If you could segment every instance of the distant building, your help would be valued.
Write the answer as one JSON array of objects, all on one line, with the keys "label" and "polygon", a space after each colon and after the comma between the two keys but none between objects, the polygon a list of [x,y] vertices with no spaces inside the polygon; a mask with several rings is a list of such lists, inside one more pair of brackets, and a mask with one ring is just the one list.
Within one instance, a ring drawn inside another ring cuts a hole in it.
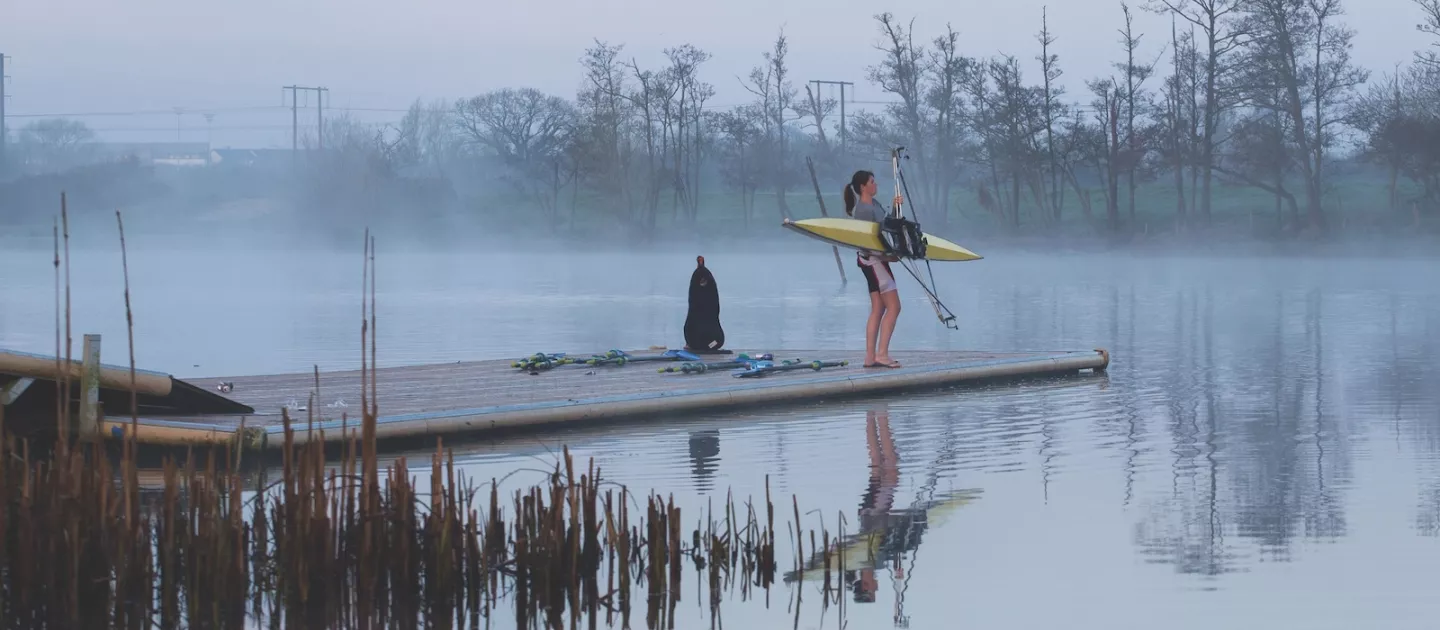
[{"label": "distant building", "polygon": [[211,163],[218,166],[225,166],[260,167],[274,165],[289,165],[294,158],[293,153],[290,149],[240,149],[226,148],[224,149],[213,149],[209,152]]},{"label": "distant building", "polygon": [[93,159],[97,161],[113,161],[133,158],[152,165],[181,166],[208,166],[211,162],[211,150],[208,143],[184,142],[144,142],[134,143],[98,142],[91,145]]}]

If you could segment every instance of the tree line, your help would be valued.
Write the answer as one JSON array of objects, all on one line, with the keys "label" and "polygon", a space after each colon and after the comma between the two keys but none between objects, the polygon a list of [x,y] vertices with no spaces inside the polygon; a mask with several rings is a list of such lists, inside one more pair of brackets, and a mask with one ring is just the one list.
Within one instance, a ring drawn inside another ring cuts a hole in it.
[{"label": "tree line", "polygon": [[[580,59],[580,88],[569,99],[530,88],[505,88],[453,101],[414,103],[400,122],[376,130],[341,117],[328,122],[325,137],[329,172],[364,171],[370,181],[422,171],[469,188],[463,196],[525,204],[549,228],[574,227],[577,220],[621,226],[635,235],[653,235],[662,224],[694,224],[711,215],[743,224],[791,215],[797,199],[813,200],[812,174],[836,214],[839,188],[855,168],[883,163],[892,147],[905,146],[907,188],[923,222],[940,230],[953,221],[983,221],[1011,231],[1047,231],[1072,223],[1115,234],[1133,232],[1152,220],[1179,231],[1204,229],[1235,216],[1216,217],[1221,190],[1250,189],[1246,218],[1290,231],[1327,232],[1344,183],[1356,173],[1378,173],[1387,195],[1366,212],[1420,222],[1436,216],[1440,203],[1440,62],[1434,51],[1416,51],[1413,61],[1376,81],[1351,59],[1354,29],[1347,25],[1341,0],[1139,0],[1141,5],[1118,3],[1115,56],[1109,72],[1087,79],[1078,95],[1063,89],[1063,47],[1042,10],[1029,57],[1040,63],[1037,76],[1021,72],[1022,54],[966,55],[960,35],[950,25],[927,35],[889,12],[875,16],[876,60],[863,77],[892,101],[879,110],[849,113],[842,135],[832,125],[841,104],[794,77],[783,31],[744,80],[751,102],[733,107],[714,106],[715,87],[705,77],[711,54],[690,44],[666,48],[662,64],[642,65],[620,45],[595,40]],[[1420,30],[1440,36],[1440,0],[1414,0]],[[1134,24],[1140,11],[1169,17],[1165,33],[1141,33]]]}]

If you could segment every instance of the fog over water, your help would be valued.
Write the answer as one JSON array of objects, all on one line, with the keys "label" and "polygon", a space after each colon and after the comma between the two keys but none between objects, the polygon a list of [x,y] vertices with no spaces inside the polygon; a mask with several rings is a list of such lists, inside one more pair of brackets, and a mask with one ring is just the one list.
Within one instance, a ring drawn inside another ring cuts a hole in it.
[{"label": "fog over water", "polygon": [[[778,506],[797,496],[809,527],[834,526],[843,511],[852,532],[866,494],[890,497],[892,513],[963,490],[971,499],[903,539],[899,574],[882,566],[872,575],[875,603],[846,605],[846,621],[859,627],[890,627],[899,605],[911,628],[1072,626],[1103,627],[1428,627],[1438,611],[1434,566],[1440,559],[1440,301],[1435,260],[1098,254],[1043,255],[1001,251],[980,262],[935,266],[939,294],[959,317],[959,331],[943,329],[911,278],[900,277],[904,307],[894,344],[897,349],[1110,349],[1114,362],[1105,375],[726,413],[702,414],[458,443],[456,456],[465,472],[482,481],[521,469],[505,487],[539,481],[563,443],[636,493],[672,494],[693,518],[728,492],[762,501],[767,474]],[[382,365],[516,357],[538,351],[589,352],[613,347],[678,346],[694,249],[660,253],[387,250],[377,255],[379,354]],[[358,367],[360,254],[319,248],[168,247],[138,236],[130,245],[138,365],[184,376],[231,375]],[[843,286],[828,248],[802,240],[788,251],[702,250],[719,283],[728,346],[740,350],[815,349],[846,357],[861,348],[868,301],[851,259]],[[0,347],[48,353],[54,345],[54,282],[49,246],[0,251],[0,284],[9,288],[0,319]],[[104,334],[107,362],[123,363],[124,315],[116,248],[94,246],[72,250],[73,332]],[[726,603],[726,624],[792,624],[783,583],[770,600]],[[702,596],[681,602],[676,627],[709,627]],[[801,626],[838,624],[834,607],[821,619],[817,595],[806,594]]]}]

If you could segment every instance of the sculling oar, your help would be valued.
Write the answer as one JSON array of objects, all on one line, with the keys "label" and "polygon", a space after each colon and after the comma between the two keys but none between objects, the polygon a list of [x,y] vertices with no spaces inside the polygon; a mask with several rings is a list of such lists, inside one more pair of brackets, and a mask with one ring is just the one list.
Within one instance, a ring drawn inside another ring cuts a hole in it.
[{"label": "sculling oar", "polygon": [[556,366],[565,364],[565,359],[566,353],[547,354],[545,353],[537,353],[534,355],[512,362],[512,367],[523,369],[548,369]]},{"label": "sculling oar", "polygon": [[631,362],[660,361],[675,361],[679,360],[696,361],[701,361],[699,356],[684,350],[670,350],[658,355],[649,355],[633,356],[620,350],[610,350],[604,355],[599,355],[589,360],[573,360],[574,363],[594,366],[605,364],[624,365]]},{"label": "sculling oar", "polygon": [[780,365],[759,366],[734,372],[734,377],[759,377],[775,372],[805,369],[819,370],[825,367],[838,367],[848,365],[848,361],[817,361],[788,363]]},{"label": "sculling oar", "polygon": [[[774,365],[773,361],[768,358],[741,360],[713,363],[700,363],[688,362],[677,368],[668,368],[668,371],[679,371],[687,374],[694,373],[703,373],[713,370],[740,368],[752,369]],[[781,364],[788,364],[799,360],[786,360]],[[771,357],[768,353],[763,357]]]},{"label": "sculling oar", "polygon": [[669,366],[659,369],[658,373],[667,373],[682,372],[687,374],[694,373],[704,373],[710,370],[744,367],[753,367],[757,362],[773,361],[773,355],[769,353],[762,354],[752,358],[747,354],[742,353],[734,359],[728,361],[707,363],[703,362],[687,362],[679,366]]}]

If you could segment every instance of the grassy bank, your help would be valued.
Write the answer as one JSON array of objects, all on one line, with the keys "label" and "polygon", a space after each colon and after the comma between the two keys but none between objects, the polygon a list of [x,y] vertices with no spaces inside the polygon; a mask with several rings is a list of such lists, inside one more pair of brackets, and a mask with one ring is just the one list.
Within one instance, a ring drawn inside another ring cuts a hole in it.
[{"label": "grassy bank", "polygon": [[[53,204],[60,190],[70,190],[72,222],[106,221],[118,206],[147,234],[177,240],[288,240],[350,247],[366,224],[383,230],[392,242],[411,240],[524,246],[540,238],[586,246],[658,247],[674,242],[706,246],[794,243],[794,235],[779,229],[782,201],[772,190],[761,190],[745,201],[735,188],[710,178],[701,182],[694,214],[690,216],[674,194],[661,193],[652,224],[643,199],[625,200],[562,187],[553,205],[540,204],[535,197],[516,194],[513,186],[464,178],[431,184],[450,188],[417,192],[395,180],[380,194],[350,180],[317,180],[301,172],[238,168],[198,171],[156,168],[110,173],[73,172],[59,179],[9,184],[30,191],[15,212],[0,213],[6,233],[48,238]],[[932,202],[914,207],[923,226],[965,244],[1041,246],[1047,249],[1144,248],[1153,243],[1207,249],[1219,242],[1269,244],[1315,239],[1284,203],[1277,209],[1275,196],[1259,187],[1215,181],[1208,220],[1198,214],[1193,181],[1184,181],[1188,221],[1181,225],[1174,179],[1162,176],[1138,184],[1133,219],[1126,186],[1120,188],[1120,229],[1107,225],[1103,191],[1091,185],[1088,215],[1073,189],[1065,189],[1059,218],[1042,217],[1028,189],[1022,190],[1018,222],[981,205],[973,187],[956,186],[943,221]],[[1345,241],[1387,238],[1440,241],[1440,215],[1421,201],[1422,190],[1402,177],[1397,186],[1398,207],[1391,207],[1389,174],[1366,164],[1343,162],[1331,170],[1323,200],[1329,228],[1324,240]],[[820,204],[809,181],[796,183],[784,196],[783,204],[791,218],[821,217]],[[826,175],[820,188],[830,217],[842,215],[841,181]],[[1298,180],[1286,184],[1303,204]],[[886,175],[881,187],[882,197],[891,189]]]}]

